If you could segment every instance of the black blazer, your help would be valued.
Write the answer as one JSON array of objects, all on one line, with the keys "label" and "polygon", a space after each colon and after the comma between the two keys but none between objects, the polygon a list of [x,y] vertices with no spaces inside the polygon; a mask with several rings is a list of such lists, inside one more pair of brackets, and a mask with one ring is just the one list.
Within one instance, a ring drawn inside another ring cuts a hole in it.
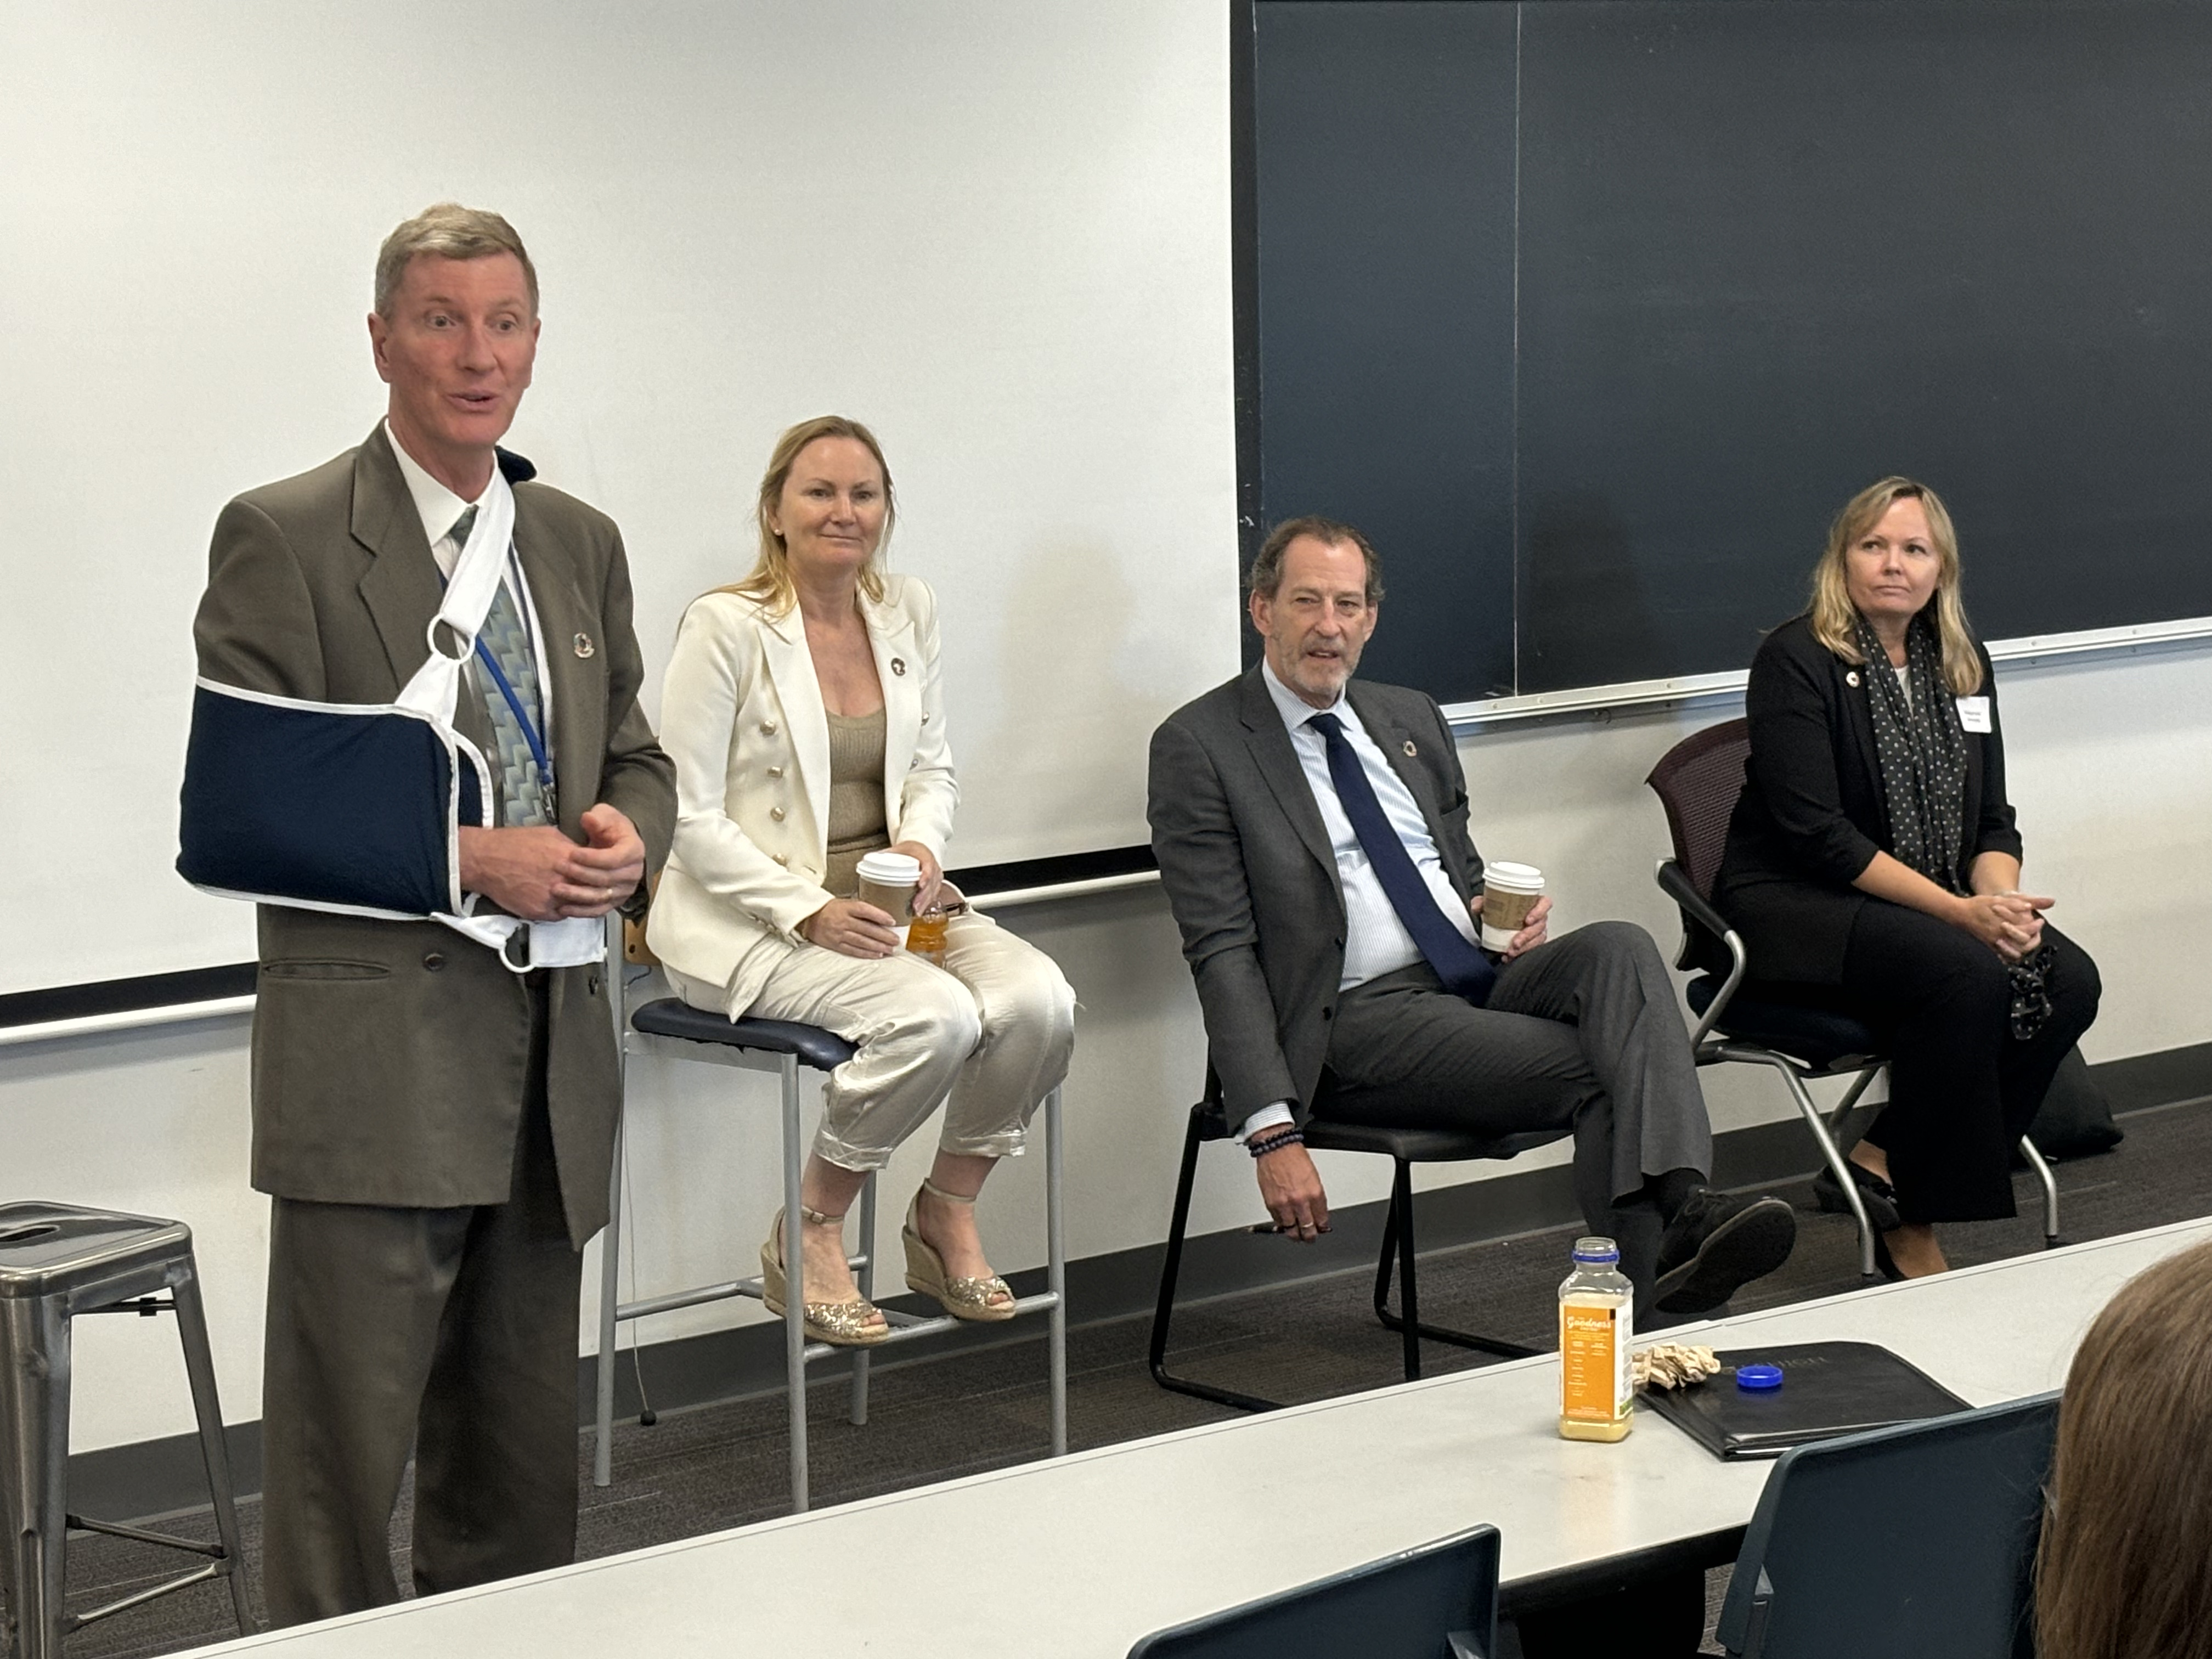
[{"label": "black blazer", "polygon": [[[1746,702],[1751,750],[1743,792],[1733,815],[1715,893],[1716,904],[1745,936],[1754,978],[1830,985],[1839,982],[1852,922],[1866,896],[1850,885],[1878,852],[1893,848],[1878,765],[1865,669],[1842,661],[1816,641],[1803,615],[1776,629],[1762,644],[1750,672]],[[1966,826],[1958,875],[1962,886],[1973,858],[1989,850],[2020,856],[2022,846],[2005,793],[2002,734],[1990,661],[1977,641],[1991,716],[1988,733],[1966,733],[1967,775],[1963,806]]]}]

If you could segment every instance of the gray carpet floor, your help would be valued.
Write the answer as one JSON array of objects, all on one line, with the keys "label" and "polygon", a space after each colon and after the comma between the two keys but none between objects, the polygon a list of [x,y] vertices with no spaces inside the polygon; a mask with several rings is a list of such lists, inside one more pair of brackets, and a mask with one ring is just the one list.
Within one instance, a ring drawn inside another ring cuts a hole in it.
[{"label": "gray carpet floor", "polygon": [[[1041,1334],[927,1360],[877,1366],[868,1425],[848,1424],[842,1378],[824,1375],[811,1391],[811,1442],[815,1504],[821,1506],[1032,1460],[1049,1449]],[[653,1426],[617,1425],[611,1486],[589,1485],[590,1437],[579,1439],[583,1485],[579,1553],[592,1558],[745,1524],[783,1513],[787,1504],[783,1400],[779,1393],[667,1413]],[[1395,1381],[1399,1339],[1377,1327],[1369,1305],[1371,1274],[1359,1271],[1189,1305],[1178,1314],[1172,1363],[1184,1372],[1290,1402],[1329,1397]],[[2212,1213],[2212,1100],[2130,1115],[2126,1143],[2112,1153],[2059,1166],[2065,1237],[2075,1242]],[[1534,1346],[1551,1346],[1557,1287],[1573,1227],[1425,1255],[1420,1279],[1424,1317]],[[1156,1388],[1145,1369],[1146,1320],[1130,1319],[1076,1328],[1070,1340],[1070,1437],[1078,1449],[1111,1443],[1237,1414]],[[67,1644],[70,1659],[134,1659],[222,1639],[235,1632],[223,1590],[202,1585],[76,1632]],[[1779,1189],[1799,1206],[1800,1241],[1787,1267],[1738,1297],[1737,1313],[1857,1289],[1855,1243],[1847,1218],[1814,1211],[1808,1182]],[[85,1535],[70,1541],[70,1606],[79,1613],[149,1584],[180,1559],[129,1541]],[[1954,1264],[1971,1265],[2041,1249],[2039,1191],[2025,1174],[2016,1182],[2021,1214],[2013,1221],[1946,1227],[1942,1241]],[[1425,1359],[1431,1375],[1483,1362],[1482,1356],[1430,1344]],[[395,1572],[405,1584],[409,1507],[404,1498],[392,1528]],[[258,1566],[258,1505],[241,1508],[248,1570]],[[204,1510],[174,1519],[177,1530],[212,1537]],[[1715,1598],[1725,1583],[1725,1570],[1711,1576]]]}]

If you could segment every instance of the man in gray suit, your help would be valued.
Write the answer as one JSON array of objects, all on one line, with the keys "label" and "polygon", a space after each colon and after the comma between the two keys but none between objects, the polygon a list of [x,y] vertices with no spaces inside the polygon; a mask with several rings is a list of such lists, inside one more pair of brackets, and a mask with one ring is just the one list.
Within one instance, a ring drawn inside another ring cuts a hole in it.
[{"label": "man in gray suit", "polygon": [[1494,1134],[1552,1130],[1575,1136],[1574,1187],[1589,1226],[1617,1240],[1640,1308],[1686,1315],[1720,1305],[1743,1283],[1780,1265],[1795,1241],[1793,1212],[1779,1199],[1734,1199],[1707,1188],[1711,1133],[1671,983],[1648,933],[1630,923],[1600,921],[1552,940],[1543,900],[1498,960],[1479,948],[1482,866],[1469,838],[1468,796],[1449,728],[1436,702],[1420,692],[1352,679],[1382,594],[1375,550],[1351,526],[1310,517],[1276,528],[1250,572],[1249,614],[1264,642],[1263,664],[1170,715],[1152,740],[1149,810],[1155,851],[1195,981],[1228,1124],[1254,1157],[1261,1194],[1283,1232],[1309,1242],[1328,1227],[1327,1197],[1299,1130],[1312,1117]]},{"label": "man in gray suit", "polygon": [[[416,1460],[413,1578],[428,1594],[572,1560],[576,1511],[576,1364],[580,1249],[603,1224],[620,1089],[608,976],[599,964],[512,972],[493,951],[433,921],[398,921],[262,906],[252,1054],[254,1185],[273,1195],[264,1410],[264,1590],[274,1624],[329,1616],[396,1600],[386,1532],[411,1447]],[[460,830],[459,874],[465,889],[533,923],[642,911],[646,872],[665,857],[674,819],[672,772],[635,701],[641,673],[622,540],[611,520],[532,478],[529,463],[496,449],[530,381],[538,331],[536,275],[514,229],[497,216],[442,204],[395,229],[380,251],[369,333],[389,411],[365,443],[311,471],[239,496],[220,515],[195,634],[204,678],[288,698],[389,704],[426,656],[426,630],[496,467],[511,483],[515,514],[507,568],[456,718],[492,763],[497,826]]]}]

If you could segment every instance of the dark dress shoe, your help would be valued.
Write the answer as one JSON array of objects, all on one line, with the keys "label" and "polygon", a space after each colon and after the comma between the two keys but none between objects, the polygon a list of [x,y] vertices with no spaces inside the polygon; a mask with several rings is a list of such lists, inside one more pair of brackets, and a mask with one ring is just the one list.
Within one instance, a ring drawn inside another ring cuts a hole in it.
[{"label": "dark dress shoe", "polygon": [[1778,1268],[1790,1256],[1796,1236],[1795,1214],[1787,1202],[1771,1196],[1738,1197],[1702,1187],[1694,1191],[1667,1228],[1660,1245],[1656,1299],[1659,1311],[1678,1314],[1703,1313],[1723,1304],[1744,1285]]},{"label": "dark dress shoe", "polygon": [[[1851,1160],[1844,1160],[1858,1190],[1869,1222],[1876,1233],[1891,1231],[1902,1223],[1894,1186]],[[1840,1182],[1830,1170],[1824,1167],[1814,1178],[1813,1191],[1818,1207],[1825,1212],[1848,1214],[1851,1212]]]}]

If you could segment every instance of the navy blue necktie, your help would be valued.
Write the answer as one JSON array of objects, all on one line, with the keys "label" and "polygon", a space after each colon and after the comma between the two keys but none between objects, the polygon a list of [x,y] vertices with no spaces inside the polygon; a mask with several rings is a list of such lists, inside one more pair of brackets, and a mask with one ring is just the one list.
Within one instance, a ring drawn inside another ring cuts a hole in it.
[{"label": "navy blue necktie", "polygon": [[1341,807],[1393,907],[1424,957],[1448,989],[1478,1006],[1485,1006],[1497,975],[1495,967],[1479,948],[1462,935],[1444,914],[1383,810],[1336,715],[1322,712],[1305,723],[1324,737],[1328,768]]}]

